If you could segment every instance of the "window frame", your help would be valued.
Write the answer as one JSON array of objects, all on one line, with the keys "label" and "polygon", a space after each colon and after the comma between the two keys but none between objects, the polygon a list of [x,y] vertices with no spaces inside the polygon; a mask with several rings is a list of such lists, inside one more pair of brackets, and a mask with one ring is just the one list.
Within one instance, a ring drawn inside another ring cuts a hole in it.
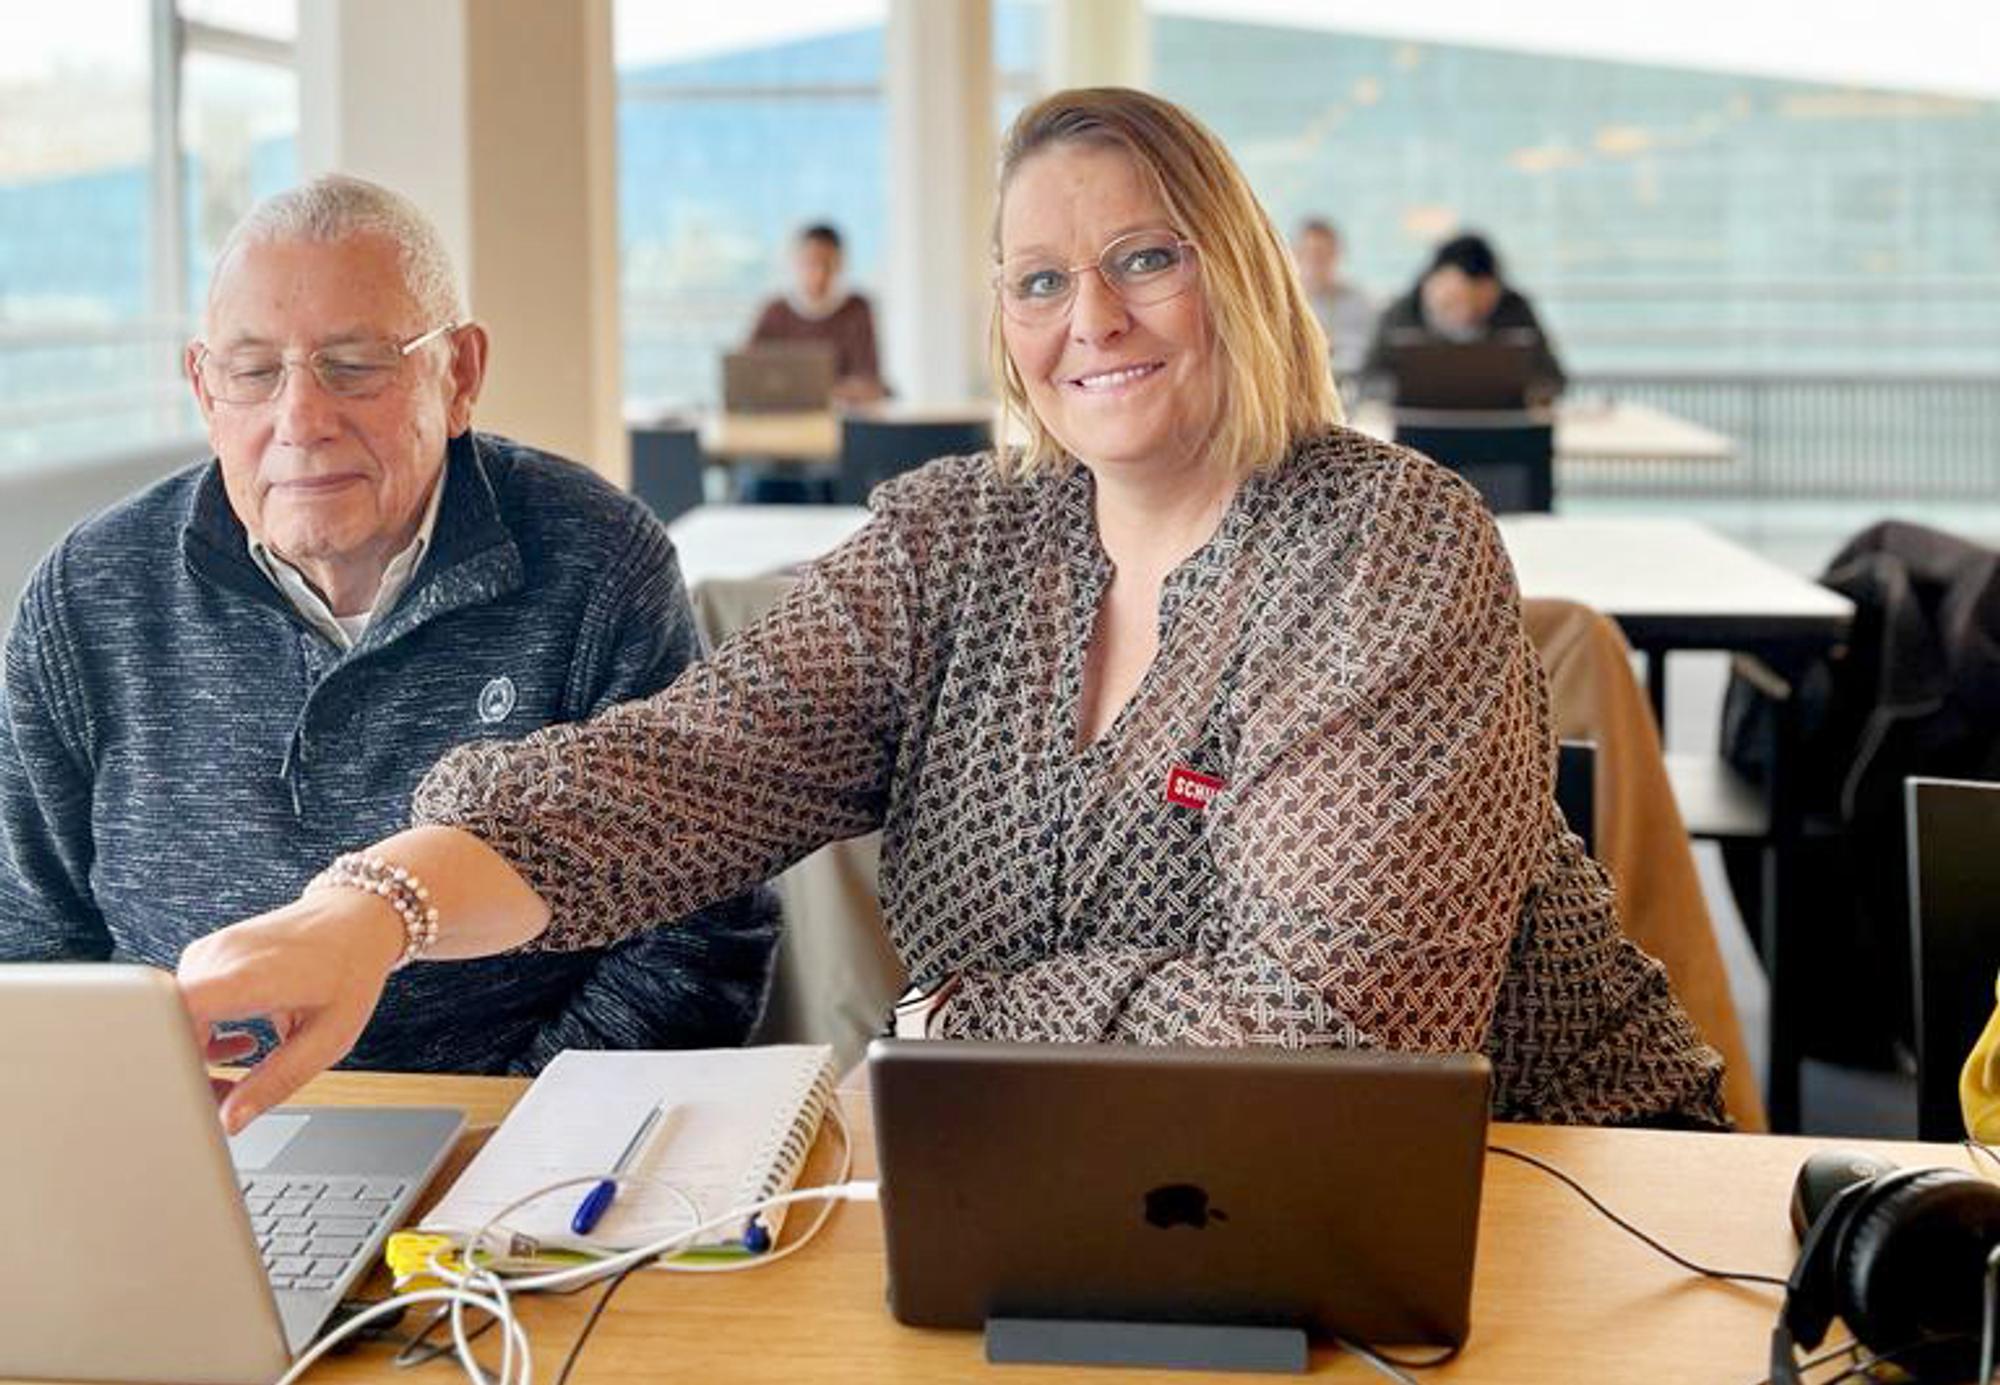
[{"label": "window frame", "polygon": [[[128,464],[135,455],[180,455],[206,446],[198,426],[184,426],[185,393],[175,386],[179,348],[192,331],[194,310],[188,302],[187,213],[191,193],[185,171],[186,150],[182,114],[187,59],[212,55],[297,72],[296,42],[184,17],[178,0],[145,0],[149,130],[145,167],[147,183],[146,290],[138,316],[100,324],[21,322],[9,332],[22,348],[72,339],[131,343],[160,358],[159,372],[117,398],[120,413],[129,408],[141,438],[69,451],[55,445],[3,470],[10,476]],[[83,401],[68,399],[39,406],[28,402],[0,407],[12,426],[30,431],[59,426]]]},{"label": "window frame", "polygon": [[188,189],[184,169],[185,146],[182,117],[187,59],[192,55],[212,55],[297,71],[297,43],[185,17],[178,0],[150,0],[153,122],[152,161],[152,308],[162,323],[187,319],[186,224]]}]

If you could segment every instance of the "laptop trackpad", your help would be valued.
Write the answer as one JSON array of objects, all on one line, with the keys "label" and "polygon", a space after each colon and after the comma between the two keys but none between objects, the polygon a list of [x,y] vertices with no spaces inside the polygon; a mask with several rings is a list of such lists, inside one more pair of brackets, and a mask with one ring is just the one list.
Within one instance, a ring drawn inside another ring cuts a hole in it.
[{"label": "laptop trackpad", "polygon": [[306,1115],[271,1113],[258,1118],[242,1131],[228,1140],[233,1165],[240,1171],[255,1171],[263,1169],[282,1152],[308,1123],[310,1118]]}]

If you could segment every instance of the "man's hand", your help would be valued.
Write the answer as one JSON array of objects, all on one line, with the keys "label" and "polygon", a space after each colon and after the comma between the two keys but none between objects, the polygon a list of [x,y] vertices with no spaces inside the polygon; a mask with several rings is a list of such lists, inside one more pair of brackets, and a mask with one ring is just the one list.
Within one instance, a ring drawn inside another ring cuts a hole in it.
[{"label": "man's hand", "polygon": [[246,1057],[256,1044],[249,1034],[214,1032],[218,1023],[264,1018],[277,1031],[278,1045],[221,1100],[223,1126],[233,1134],[350,1052],[370,1017],[405,943],[402,919],[381,897],[355,889],[325,888],[274,911],[237,923],[195,941],[182,952],[177,978],[199,1042],[209,1062],[229,1062]]}]

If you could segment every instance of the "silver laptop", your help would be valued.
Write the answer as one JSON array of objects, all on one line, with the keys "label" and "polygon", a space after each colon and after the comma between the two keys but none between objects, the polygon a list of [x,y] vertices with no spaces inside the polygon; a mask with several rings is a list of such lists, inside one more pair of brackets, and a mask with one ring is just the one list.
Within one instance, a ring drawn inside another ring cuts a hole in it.
[{"label": "silver laptop", "polygon": [[996,1319],[1282,1326],[1374,1344],[1459,1343],[1466,1337],[1490,1095],[1490,1065],[1482,1057],[1077,1045],[1014,1045],[880,1039],[871,1047],[869,1076],[879,1157],[891,1311],[905,1324],[978,1328]]},{"label": "silver laptop", "polygon": [[822,341],[761,344],[725,355],[723,362],[723,401],[725,411],[735,413],[806,412],[826,410],[830,404],[836,369],[835,350]]},{"label": "silver laptop", "polygon": [[171,974],[145,967],[102,964],[0,966],[0,1201],[0,1377],[224,1383],[269,1381],[318,1333],[342,1297],[377,1262],[386,1233],[398,1226],[464,1126],[459,1111],[409,1108],[279,1108],[225,1141],[208,1079]]}]

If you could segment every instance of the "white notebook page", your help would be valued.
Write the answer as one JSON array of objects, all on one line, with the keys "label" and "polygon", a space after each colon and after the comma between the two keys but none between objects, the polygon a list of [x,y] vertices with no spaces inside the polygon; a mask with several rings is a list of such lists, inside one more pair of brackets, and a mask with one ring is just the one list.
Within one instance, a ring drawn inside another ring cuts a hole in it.
[{"label": "white notebook page", "polygon": [[[748,1048],[671,1051],[564,1051],[552,1061],[424,1221],[422,1230],[471,1234],[512,1201],[537,1188],[569,1178],[607,1174],[656,1104],[665,1111],[625,1175],[615,1200],[586,1238],[572,1234],[569,1223],[590,1187],[578,1184],[507,1215],[503,1226],[549,1250],[634,1248],[687,1227],[687,1208],[660,1185],[672,1184],[695,1200],[704,1220],[785,1188],[795,1180],[833,1089],[832,1049],[822,1045],[786,1045]],[[745,1226],[736,1224],[703,1238],[704,1246],[740,1242]],[[782,1217],[766,1213],[761,1222],[774,1236]]]}]

